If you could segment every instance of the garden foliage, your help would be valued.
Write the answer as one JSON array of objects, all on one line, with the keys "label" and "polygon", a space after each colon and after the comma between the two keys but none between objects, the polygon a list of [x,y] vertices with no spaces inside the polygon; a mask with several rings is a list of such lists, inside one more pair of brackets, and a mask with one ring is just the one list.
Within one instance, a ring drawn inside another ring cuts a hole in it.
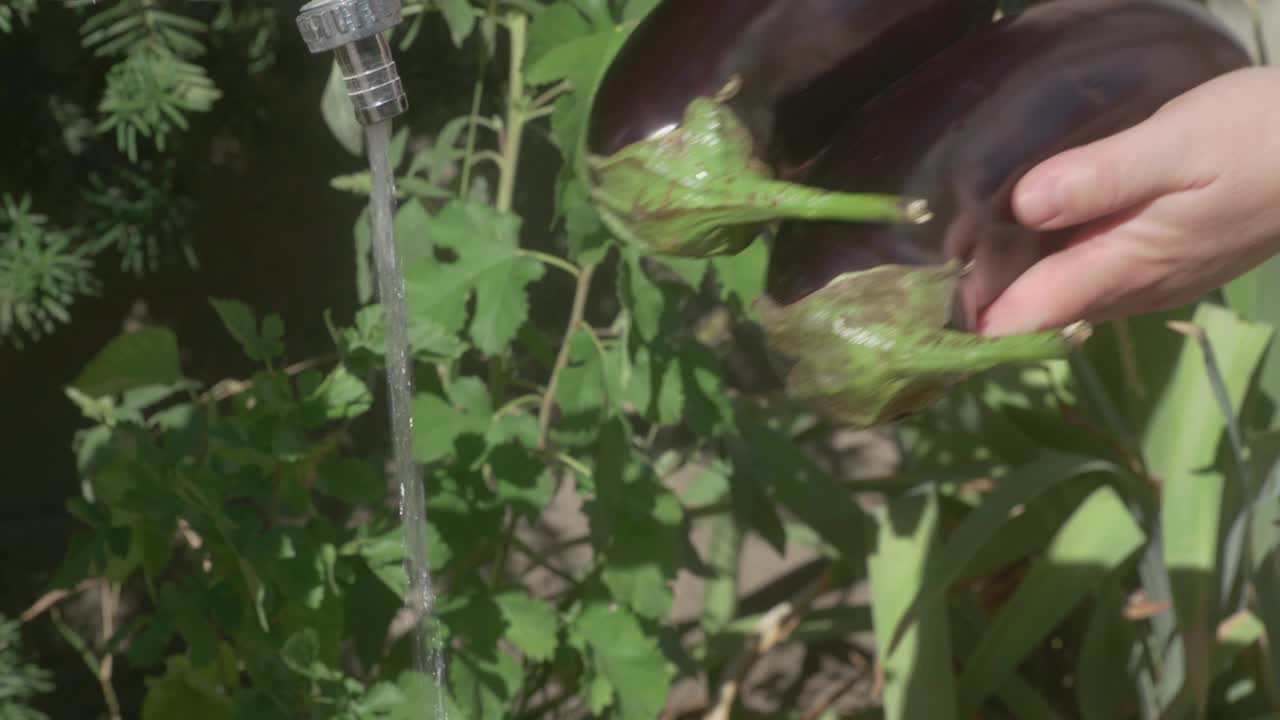
[{"label": "garden foliage", "polygon": [[[447,655],[450,718],[660,717],[677,683],[700,687],[699,718],[716,708],[755,718],[736,685],[757,658],[781,645],[835,643],[872,630],[876,697],[859,718],[1251,718],[1280,716],[1280,667],[1271,649],[1280,633],[1280,393],[1272,262],[1191,308],[1106,325],[1073,361],[1004,369],[972,379],[927,414],[891,431],[903,461],[894,476],[872,481],[844,478],[815,456],[832,431],[770,391],[753,304],[762,291],[767,245],[715,260],[643,258],[614,240],[587,201],[579,145],[592,90],[612,51],[653,0],[442,1],[410,4],[392,43],[410,44],[422,23],[446,22],[459,52],[479,52],[506,68],[499,116],[465,115],[439,128],[399,127],[391,148],[399,195],[394,224],[405,270],[416,376],[415,451],[427,489],[431,561]],[[73,443],[85,491],[67,505],[80,524],[50,589],[74,589],[89,577],[142,592],[142,608],[105,638],[87,640],[63,624],[93,670],[110,657],[149,674],[141,718],[423,718],[435,691],[431,679],[413,672],[410,637],[394,629],[407,584],[396,491],[385,474],[389,442],[370,448],[354,440],[352,428],[379,415],[385,326],[371,291],[367,215],[352,219],[364,306],[348,324],[331,322],[334,360],[293,357],[282,318],[231,298],[210,298],[210,314],[257,369],[251,377],[204,387],[184,377],[176,335],[151,326],[112,339],[65,391],[87,420]],[[93,262],[111,249],[139,272],[174,246],[181,208],[165,201],[160,154],[218,95],[197,64],[210,35],[243,32],[264,68],[274,51],[265,21],[233,2],[207,25],[153,0],[127,0],[84,11],[84,46],[113,62],[92,125],[112,140],[130,170],[84,194],[102,224],[49,222],[28,198],[7,198],[0,217],[0,279],[0,324],[0,336],[36,336],[69,319],[67,308],[93,288]],[[553,227],[532,226],[513,210],[523,142],[544,132],[561,154]],[[777,584],[767,605],[738,591],[743,548],[754,537],[780,553],[803,546],[817,555],[812,583]],[[523,539],[561,492],[580,497],[590,532],[579,540],[543,548]],[[706,582],[699,617],[672,623],[673,583],[683,573]],[[322,107],[336,139],[358,155],[359,131],[341,94],[328,92]],[[19,0],[0,0],[0,29],[18,33],[35,10]],[[367,194],[367,172],[332,178],[333,192]],[[834,709],[785,706],[771,718],[836,718]],[[555,287],[568,288],[554,325],[536,319]],[[834,591],[868,584],[869,607]],[[590,560],[574,566],[566,558],[585,545]]]}]

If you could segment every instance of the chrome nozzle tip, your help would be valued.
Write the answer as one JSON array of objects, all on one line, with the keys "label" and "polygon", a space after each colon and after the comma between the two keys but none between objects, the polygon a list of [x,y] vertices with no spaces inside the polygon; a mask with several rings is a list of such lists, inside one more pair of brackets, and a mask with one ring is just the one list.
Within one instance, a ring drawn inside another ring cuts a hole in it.
[{"label": "chrome nozzle tip", "polygon": [[408,104],[389,46],[383,33],[402,20],[400,0],[312,0],[300,9],[296,22],[304,41],[312,53],[334,51],[357,118],[362,125],[369,125],[392,118],[405,112]]},{"label": "chrome nozzle tip", "polygon": [[400,0],[312,0],[300,9],[296,22],[303,39],[312,53],[318,53],[338,48],[386,31],[402,20]]}]

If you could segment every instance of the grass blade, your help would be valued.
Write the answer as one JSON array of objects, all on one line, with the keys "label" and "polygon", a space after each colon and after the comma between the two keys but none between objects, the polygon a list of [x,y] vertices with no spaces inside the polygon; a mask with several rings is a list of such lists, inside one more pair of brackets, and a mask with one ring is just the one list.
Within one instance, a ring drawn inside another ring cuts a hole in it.
[{"label": "grass blade", "polygon": [[[1217,597],[1218,548],[1225,479],[1214,467],[1227,422],[1220,408],[1203,351],[1195,342],[1184,342],[1172,376],[1154,411],[1142,444],[1144,456],[1152,474],[1162,480],[1161,522],[1164,556],[1184,656],[1186,676],[1198,709],[1203,711],[1208,694]],[[1208,343],[1215,348],[1229,407],[1239,407],[1272,333],[1268,327],[1246,323],[1229,309],[1202,303],[1195,312],[1191,323],[1204,331]]]},{"label": "grass blade", "polygon": [[980,506],[967,516],[964,521],[949,537],[933,569],[904,613],[902,620],[894,630],[888,649],[894,650],[916,617],[919,608],[927,606],[945,593],[948,586],[962,575],[969,562],[1008,521],[1011,512],[1020,505],[1026,505],[1061,482],[1087,474],[1101,472],[1120,473],[1119,467],[1106,461],[1059,453],[1046,453],[1036,461],[1016,469],[1003,479],[999,487],[985,498]]},{"label": "grass blade", "polygon": [[937,552],[939,505],[936,493],[931,488],[926,492],[899,497],[874,512],[877,523],[876,547],[867,560],[871,589],[873,624],[877,631],[878,654],[884,675],[883,701],[886,720],[913,720],[920,717],[935,720],[954,720],[956,699],[948,617],[943,603],[937,601],[921,606],[918,623],[913,624],[895,650],[888,649],[889,633],[898,623],[922,581],[934,572],[932,558]]},{"label": "grass blade", "polygon": [[1087,498],[1055,537],[1042,559],[1033,566],[1010,601],[993,620],[969,658],[960,681],[960,713],[962,717],[973,717],[983,700],[1009,677],[1026,656],[1102,579],[1132,556],[1143,544],[1145,537],[1114,490],[1104,486]]}]

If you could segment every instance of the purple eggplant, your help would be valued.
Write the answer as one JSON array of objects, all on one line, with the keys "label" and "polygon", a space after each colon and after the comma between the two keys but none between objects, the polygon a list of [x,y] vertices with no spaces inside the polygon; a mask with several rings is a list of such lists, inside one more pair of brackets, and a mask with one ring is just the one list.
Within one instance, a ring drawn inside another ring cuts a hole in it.
[{"label": "purple eggplant", "polygon": [[[824,192],[777,181],[777,167],[800,165],[825,145],[841,118],[978,25],[991,22],[993,0],[664,0],[635,28],[611,62],[595,92],[585,141],[594,200],[617,235],[657,252],[700,256],[738,251],[753,239],[765,223],[784,218],[834,218],[848,221],[921,222],[928,216],[918,199],[867,192],[854,195]],[[788,142],[774,146],[779,108],[793,108],[780,117]]]},{"label": "purple eggplant", "polygon": [[1036,6],[1019,15],[1006,18],[943,51],[850,118],[803,182],[831,191],[892,193],[927,199],[935,218],[925,225],[878,223],[794,222],[784,224],[774,241],[767,283],[769,299],[784,306],[804,298],[842,274],[888,264],[921,266],[957,259],[971,268],[959,282],[952,325],[960,329],[974,329],[980,312],[1036,260],[1061,247],[1071,230],[1041,234],[1018,226],[1011,209],[1011,192],[1021,176],[1040,162],[1064,150],[1094,141],[1138,124],[1175,97],[1213,78],[1251,64],[1245,48],[1205,10],[1180,0],[1065,0]]}]

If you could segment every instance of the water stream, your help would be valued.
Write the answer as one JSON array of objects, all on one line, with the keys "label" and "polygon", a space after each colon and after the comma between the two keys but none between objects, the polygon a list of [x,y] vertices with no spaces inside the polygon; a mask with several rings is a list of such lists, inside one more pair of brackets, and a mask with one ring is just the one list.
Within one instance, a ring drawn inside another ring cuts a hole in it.
[{"label": "water stream", "polygon": [[412,411],[413,383],[411,353],[409,348],[404,283],[393,235],[394,180],[388,158],[391,122],[387,120],[366,127],[366,144],[372,177],[371,232],[380,299],[385,314],[387,351],[386,366],[393,436],[393,458],[394,476],[401,495],[401,514],[406,536],[406,566],[409,582],[407,605],[416,621],[414,637],[414,668],[435,679],[436,719],[445,720],[444,656],[435,629],[433,612],[435,601],[427,555],[427,523],[423,482],[413,458],[413,424]]}]

